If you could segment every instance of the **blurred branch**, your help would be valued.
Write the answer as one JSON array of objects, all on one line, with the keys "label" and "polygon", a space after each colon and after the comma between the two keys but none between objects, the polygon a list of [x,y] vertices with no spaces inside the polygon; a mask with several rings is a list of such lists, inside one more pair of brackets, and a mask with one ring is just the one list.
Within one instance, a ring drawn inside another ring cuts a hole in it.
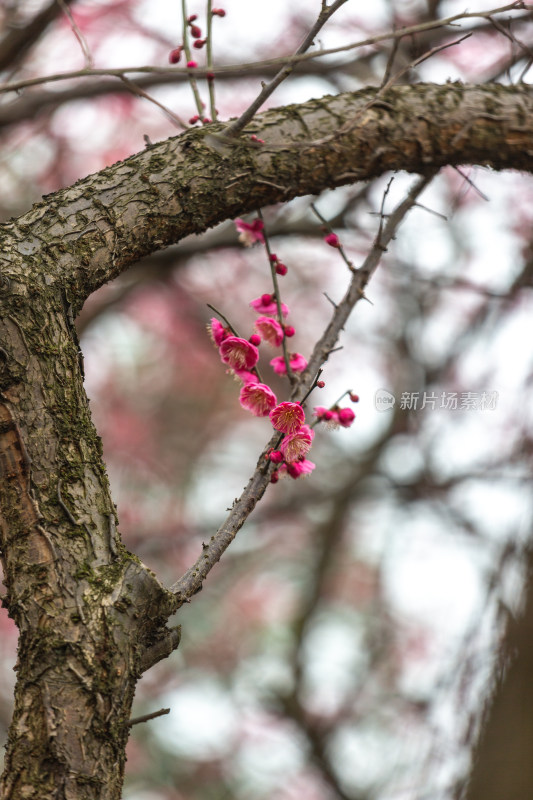
[{"label": "blurred branch", "polygon": [[[260,69],[266,66],[287,66],[329,55],[345,52],[393,39],[400,38],[450,25],[457,21],[478,18],[487,19],[492,16],[509,11],[527,9],[529,19],[531,16],[530,5],[519,0],[510,4],[484,12],[461,13],[437,20],[426,22],[381,34],[343,46],[255,62],[248,64],[229,65],[211,70],[199,67],[194,69],[194,73],[197,78],[207,78],[208,73],[213,72],[216,77],[222,74],[248,73],[252,70]],[[191,70],[175,67],[170,71],[168,67],[150,66],[134,66],[114,69],[84,69],[59,73],[0,84],[0,93],[20,90],[27,87],[76,78],[105,77],[114,77],[121,78],[129,73],[144,74],[166,74],[171,73],[187,80]]]},{"label": "blurred branch", "polygon": [[[28,23],[21,27],[13,27],[3,38],[0,42],[0,72],[9,69],[13,70],[31,48],[39,39],[44,31],[63,11],[60,2],[52,1]],[[61,0],[65,6],[72,5],[76,0]]]}]

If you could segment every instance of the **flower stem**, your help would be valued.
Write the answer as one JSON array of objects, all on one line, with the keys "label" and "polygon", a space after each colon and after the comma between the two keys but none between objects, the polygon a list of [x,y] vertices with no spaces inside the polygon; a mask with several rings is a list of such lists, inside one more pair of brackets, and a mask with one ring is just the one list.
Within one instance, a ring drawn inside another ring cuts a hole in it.
[{"label": "flower stem", "polygon": [[[207,0],[207,20],[206,43],[206,66],[210,72],[213,66],[212,41],[212,24],[213,20],[212,9],[212,0]],[[217,121],[217,111],[215,105],[215,91],[214,80],[211,76],[207,78],[210,106],[210,114],[212,121]]]},{"label": "flower stem", "polygon": [[[271,250],[265,228],[263,228],[264,241],[271,272],[278,315],[279,324],[283,327],[283,318],[280,292],[275,265],[272,260],[271,255]],[[282,345],[283,355],[288,377],[292,387],[296,382],[296,377],[293,372],[290,364],[290,360],[286,344],[286,337],[284,333],[282,341]],[[260,208],[257,213],[259,218],[264,222],[261,210]]]},{"label": "flower stem", "polygon": [[[183,46],[187,63],[193,60],[189,43],[187,17],[187,4],[186,0],[182,0],[181,4],[182,8],[182,24]],[[204,117],[204,110],[197,83],[191,72],[189,72],[188,77],[192,92],[194,97],[197,110],[200,117]]]},{"label": "flower stem", "polygon": [[[313,202],[311,204],[311,208],[315,214],[322,223],[324,227],[328,232],[328,233],[333,234],[334,232],[329,224],[326,220],[317,209]],[[336,247],[349,269],[352,273],[356,272],[356,269],[351,261],[347,257],[343,248],[339,243]]]}]

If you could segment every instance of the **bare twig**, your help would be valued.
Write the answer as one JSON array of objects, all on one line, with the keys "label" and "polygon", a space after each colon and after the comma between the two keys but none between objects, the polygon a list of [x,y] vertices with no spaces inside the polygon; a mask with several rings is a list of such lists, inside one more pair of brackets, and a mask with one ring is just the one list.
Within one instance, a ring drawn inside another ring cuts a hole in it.
[{"label": "bare twig", "polygon": [[84,36],[76,22],[65,0],[57,0],[57,1],[70,23],[73,32],[80,45],[85,60],[86,68],[92,68],[94,64],[94,61],[88,44]]},{"label": "bare twig", "polygon": [[[311,378],[323,364],[336,344],[339,336],[349,316],[357,302],[364,297],[364,289],[377,266],[388,245],[394,236],[400,224],[408,212],[416,203],[419,196],[432,179],[435,173],[431,173],[429,176],[419,179],[414,185],[406,197],[391,214],[383,228],[378,234],[371,249],[361,267],[354,273],[348,289],[344,297],[336,307],[330,322],[320,339],[316,344],[305,371],[302,376],[302,385],[306,385]],[[298,388],[293,398],[298,400],[298,394],[302,390]]]},{"label": "bare twig", "polygon": [[[347,45],[284,57],[245,64],[228,65],[216,68],[216,74],[231,74],[247,72],[267,67],[286,65],[293,67],[299,63],[380,43],[380,42],[403,37],[447,26],[459,20],[478,18],[488,19],[490,16],[514,10],[526,10],[531,14],[532,5],[519,1],[485,12],[463,13],[376,35]],[[130,73],[149,74],[174,75],[178,78],[187,78],[191,73],[189,68],[152,66],[137,66],[109,69],[84,69],[58,73],[0,84],[0,93],[19,90],[27,87],[77,78],[104,77],[121,77]],[[198,67],[194,71],[194,77],[205,78],[210,70]]]},{"label": "bare twig", "polygon": [[155,105],[162,110],[169,120],[174,124],[183,129],[188,129],[190,126],[181,119],[178,115],[173,112],[166,106],[153,97],[131,80],[123,75],[121,79],[128,87],[132,93],[147,100]]},{"label": "bare twig", "polygon": [[129,719],[128,726],[131,727],[137,724],[142,723],[161,716],[169,714],[171,710],[170,708],[163,708],[155,712]]},{"label": "bare twig", "polygon": [[[275,77],[268,84],[264,84],[262,90],[256,98],[237,120],[230,124],[223,135],[228,138],[235,138],[251,120],[259,109],[274,91],[293,71],[295,62],[290,58]],[[331,17],[347,0],[337,0],[329,7],[323,1],[321,11],[316,21],[302,43],[296,51],[295,56],[304,54],[314,42],[315,38],[320,30]]]},{"label": "bare twig", "polygon": [[[212,27],[213,23],[212,4],[212,0],[207,0],[207,19],[206,42],[206,65],[208,70],[213,70],[213,54]],[[210,114],[212,121],[216,121],[218,114],[216,107],[214,78],[210,72],[207,76],[209,96],[210,106]]]}]

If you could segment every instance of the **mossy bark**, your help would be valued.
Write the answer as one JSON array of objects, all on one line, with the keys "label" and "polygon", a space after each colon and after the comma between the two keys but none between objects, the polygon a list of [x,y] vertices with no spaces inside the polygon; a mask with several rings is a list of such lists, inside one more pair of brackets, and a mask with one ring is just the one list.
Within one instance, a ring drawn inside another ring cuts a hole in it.
[{"label": "mossy bark", "polygon": [[131,702],[146,650],[166,634],[165,623],[175,604],[172,596],[158,582],[154,575],[119,543],[115,528],[115,513],[102,460],[100,440],[92,424],[82,379],[81,359],[65,294],[46,284],[44,266],[41,275],[15,256],[13,243],[9,280],[1,282],[0,424],[0,537],[7,592],[6,606],[20,630],[14,715],[9,733],[1,797],[6,798],[78,798],[116,800],[120,798]]},{"label": "mossy bark", "polygon": [[[14,718],[10,726],[1,800],[120,800],[130,708],[138,674],[178,645],[179,634],[164,627],[176,606],[176,598],[119,542],[99,438],[92,424],[83,385],[82,362],[72,321],[90,293],[143,256],[217,223],[264,206],[399,169],[425,173],[447,164],[477,163],[499,168],[533,169],[533,93],[525,87],[445,85],[398,86],[378,95],[375,88],[273,110],[257,117],[240,141],[226,143],[223,124],[216,124],[169,139],[45,199],[21,217],[0,227],[0,541],[7,593],[5,604],[20,630]],[[248,137],[253,131],[267,144],[254,146]]]}]

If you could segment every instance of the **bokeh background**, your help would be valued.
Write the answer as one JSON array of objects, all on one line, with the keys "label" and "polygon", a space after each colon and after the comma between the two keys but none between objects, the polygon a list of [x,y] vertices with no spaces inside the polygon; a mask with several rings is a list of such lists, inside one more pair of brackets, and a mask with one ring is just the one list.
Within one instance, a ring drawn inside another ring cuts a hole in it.
[{"label": "bokeh background", "polygon": [[[311,405],[330,405],[348,388],[361,396],[350,430],[318,430],[311,456],[317,467],[311,476],[270,486],[264,499],[193,602],[179,613],[183,636],[179,650],[142,677],[135,705],[136,716],[170,706],[170,714],[132,728],[124,800],[332,800],[438,800],[490,798],[466,782],[487,698],[498,683],[505,626],[523,607],[531,537],[533,186],[530,176],[468,167],[442,170],[403,225],[342,336],[342,349],[331,355]],[[170,585],[192,564],[250,475],[272,428],[240,409],[237,384],[227,375],[205,330],[214,303],[246,337],[254,330],[250,299],[270,290],[268,262],[263,247],[242,248],[232,221],[144,260],[90,298],[77,321],[85,360],[86,388],[103,446],[124,543]],[[177,75],[160,72],[130,74],[134,88],[113,75],[87,75],[0,93],[0,215],[6,221],[46,194],[144,148],[144,136],[155,142],[181,132],[172,114],[186,120],[196,113],[189,85]],[[82,0],[60,3],[4,0],[0,10],[0,81],[4,84],[68,71],[168,64],[169,51],[182,43],[181,5],[160,0]],[[399,82],[438,81],[519,83],[531,80],[533,33],[529,10],[520,10],[404,37],[395,50],[390,40],[306,62],[271,96],[267,108],[381,83],[387,70],[400,73]],[[289,268],[280,285],[296,332],[293,348],[307,356],[348,283],[349,273],[309,207],[312,200],[330,223],[356,267],[374,240],[389,174],[373,181],[263,210],[272,248]],[[215,64],[243,64],[241,69],[215,80],[217,107],[222,120],[240,114],[275,71],[246,64],[292,53],[320,11],[321,2],[219,0],[227,15],[213,20]],[[354,3],[349,0],[320,34],[315,49],[343,46],[392,29],[439,19],[464,10],[456,1]],[[0,612],[0,725],[4,738],[9,720],[17,633],[3,608]],[[262,370],[280,400],[289,396],[288,385],[267,366],[273,353],[262,345]],[[414,177],[399,173],[391,184],[384,213],[403,198]],[[472,37],[409,69],[426,52],[470,31]],[[205,3],[189,0],[187,10],[205,30]],[[51,16],[31,40],[29,23],[49,8]],[[509,727],[519,727],[518,714],[533,719],[522,694]],[[505,759],[496,772],[510,780],[518,766]],[[510,730],[501,722],[495,752],[501,752]],[[511,648],[527,648],[528,626]],[[481,772],[490,778],[491,762],[480,753]],[[473,2],[470,12],[492,8],[487,2]],[[505,782],[498,798],[515,797]]]}]

